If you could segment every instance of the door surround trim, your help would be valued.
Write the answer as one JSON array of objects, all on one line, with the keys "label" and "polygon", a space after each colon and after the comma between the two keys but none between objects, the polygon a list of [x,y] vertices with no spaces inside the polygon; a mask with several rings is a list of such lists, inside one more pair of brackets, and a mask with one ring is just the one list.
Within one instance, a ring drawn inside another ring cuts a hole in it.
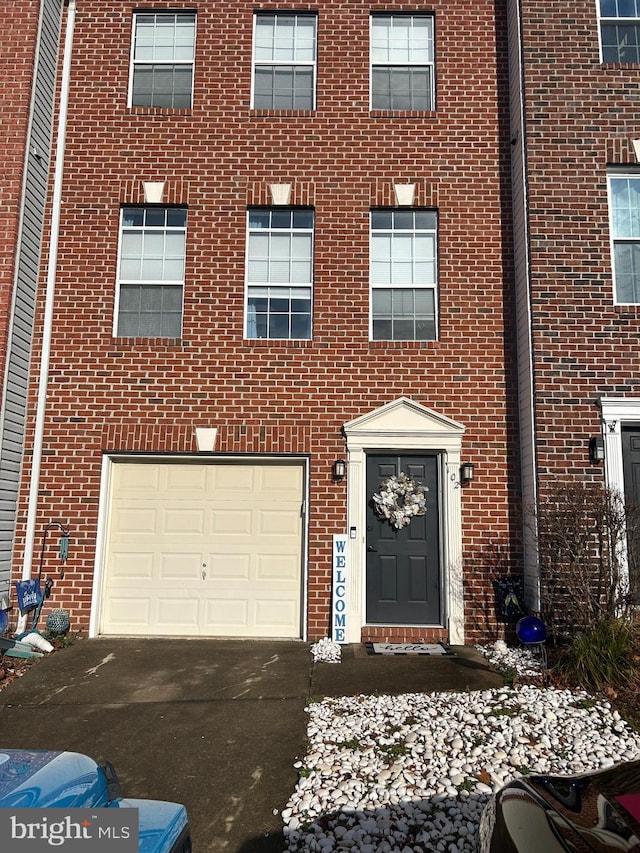
[{"label": "door surround trim", "polygon": [[603,436],[605,444],[605,480],[608,488],[615,490],[624,496],[623,454],[622,449],[622,427],[627,424],[634,423],[640,423],[640,398],[600,398]]},{"label": "door surround trim", "polygon": [[[604,473],[606,487],[621,495],[624,501],[625,494],[623,461],[622,428],[626,425],[635,423],[640,424],[640,398],[632,398],[604,397],[599,400],[601,410],[602,430],[605,447]],[[621,568],[624,573],[623,577],[628,583],[628,570],[626,548],[623,546],[625,551],[620,553]]]},{"label": "door surround trim", "polygon": [[350,552],[348,643],[359,643],[365,622],[366,510],[366,453],[374,451],[408,453],[439,453],[442,458],[443,479],[441,508],[443,609],[443,620],[452,644],[464,644],[464,621],[462,561],[461,492],[459,485],[462,440],[465,429],[463,425],[402,396],[343,425],[347,448],[347,530],[355,530],[355,538],[350,539]]}]

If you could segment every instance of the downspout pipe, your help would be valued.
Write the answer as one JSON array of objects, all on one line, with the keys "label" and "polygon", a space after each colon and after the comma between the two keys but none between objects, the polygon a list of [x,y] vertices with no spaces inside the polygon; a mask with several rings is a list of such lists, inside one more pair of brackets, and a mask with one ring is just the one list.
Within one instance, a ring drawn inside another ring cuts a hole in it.
[{"label": "downspout pipe", "polygon": [[[76,11],[76,0],[68,0],[62,70],[60,100],[58,113],[49,251],[47,270],[41,351],[34,437],[22,571],[22,581],[32,576],[32,566],[35,543],[38,496],[40,481],[49,368],[59,241],[65,148],[70,82],[71,63]],[[23,633],[27,618],[26,614],[19,616],[17,632]]]},{"label": "downspout pipe", "polygon": [[[522,505],[525,509],[522,519],[525,595],[526,604],[531,611],[539,612],[541,606],[540,575],[537,538],[538,471],[535,395],[536,379],[532,314],[532,279],[527,151],[527,123],[522,0],[507,0],[507,11],[509,74],[510,138],[512,151],[511,166],[514,265],[516,294],[515,316],[517,336],[517,383],[521,492]],[[535,509],[531,524],[525,523],[529,508]]]}]

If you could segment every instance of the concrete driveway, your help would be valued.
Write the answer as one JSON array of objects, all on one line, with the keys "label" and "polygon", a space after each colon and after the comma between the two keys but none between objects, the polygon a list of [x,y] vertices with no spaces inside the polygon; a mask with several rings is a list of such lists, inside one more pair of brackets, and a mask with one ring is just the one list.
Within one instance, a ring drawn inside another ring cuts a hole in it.
[{"label": "concrete driveway", "polygon": [[369,656],[363,646],[344,646],[342,664],[313,663],[309,645],[299,642],[265,641],[133,639],[85,639],[38,662],[27,673],[0,692],[0,746],[8,748],[41,748],[77,751],[115,764],[125,795],[183,802],[189,810],[195,853],[273,853],[284,850],[280,814],[298,781],[293,762],[305,754],[307,702],[326,696],[477,689],[500,685],[503,681],[474,650],[458,648],[452,657],[401,657]]}]

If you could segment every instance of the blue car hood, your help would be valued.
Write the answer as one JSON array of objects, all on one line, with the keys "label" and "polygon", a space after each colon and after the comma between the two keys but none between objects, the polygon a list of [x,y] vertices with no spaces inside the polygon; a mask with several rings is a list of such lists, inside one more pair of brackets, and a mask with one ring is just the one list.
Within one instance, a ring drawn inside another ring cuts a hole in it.
[{"label": "blue car hood", "polygon": [[41,807],[79,808],[104,807],[109,804],[106,781],[103,773],[94,760],[84,755],[68,752],[4,749],[0,749],[0,807],[24,808]]},{"label": "blue car hood", "polygon": [[138,853],[183,853],[191,850],[190,832],[187,812],[184,806],[176,803],[155,800],[122,798],[118,795],[119,785],[111,767],[111,790],[104,770],[88,756],[70,752],[5,749],[0,748],[0,808],[133,808],[138,810],[139,842]]}]

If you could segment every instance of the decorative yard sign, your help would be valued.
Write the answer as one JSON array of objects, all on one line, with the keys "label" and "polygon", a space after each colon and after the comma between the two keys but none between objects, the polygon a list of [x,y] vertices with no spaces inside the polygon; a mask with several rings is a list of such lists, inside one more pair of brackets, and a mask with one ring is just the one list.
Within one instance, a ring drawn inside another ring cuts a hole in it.
[{"label": "decorative yard sign", "polygon": [[347,559],[348,537],[344,534],[333,534],[332,606],[331,616],[332,624],[332,641],[339,643],[347,643],[347,574],[348,570]]},{"label": "decorative yard sign", "polygon": [[23,613],[39,606],[42,600],[42,595],[40,587],[39,577],[33,578],[15,582],[19,609]]}]

